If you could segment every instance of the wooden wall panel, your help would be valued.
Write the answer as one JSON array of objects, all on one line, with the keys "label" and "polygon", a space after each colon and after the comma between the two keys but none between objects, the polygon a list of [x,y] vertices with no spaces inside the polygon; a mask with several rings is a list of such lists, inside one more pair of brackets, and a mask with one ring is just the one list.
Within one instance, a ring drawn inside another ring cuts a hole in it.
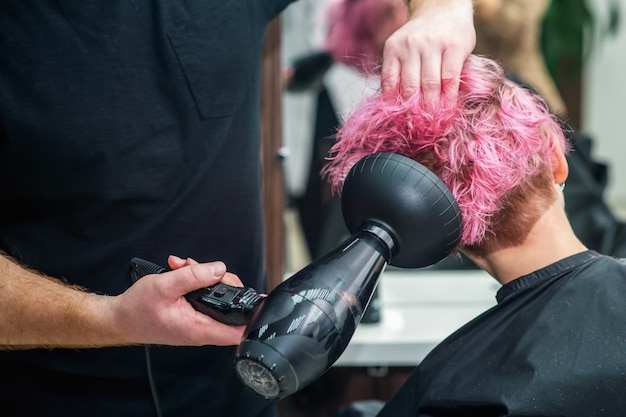
[{"label": "wooden wall panel", "polygon": [[278,156],[279,151],[282,145],[282,95],[280,46],[280,21],[277,17],[269,26],[266,33],[262,64],[261,109],[261,134],[262,146],[261,153],[263,172],[263,194],[265,213],[266,237],[266,269],[268,276],[269,289],[273,288],[281,282],[284,271],[285,259],[285,234],[283,216],[285,204],[283,170],[281,161]]}]

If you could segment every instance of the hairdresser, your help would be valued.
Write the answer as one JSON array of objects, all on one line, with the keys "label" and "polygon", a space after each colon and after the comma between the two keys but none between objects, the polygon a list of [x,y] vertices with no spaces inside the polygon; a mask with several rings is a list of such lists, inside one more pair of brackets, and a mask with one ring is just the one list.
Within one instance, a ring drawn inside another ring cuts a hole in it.
[{"label": "hairdresser", "polygon": [[[195,311],[183,298],[184,293],[221,281],[265,289],[259,150],[260,59],[266,25],[291,2],[287,0],[73,1],[6,0],[0,3],[0,190],[2,194],[0,224],[0,358],[0,400],[2,416],[135,416],[171,416],[266,417],[275,415],[274,404],[257,397],[239,383],[232,369],[233,354],[243,329],[222,325]],[[465,56],[472,50],[474,35],[470,0],[411,0],[414,19],[387,43],[384,87],[410,94],[420,88],[435,102],[441,97],[455,98],[454,88],[440,92],[441,77],[456,80]],[[128,262],[134,255],[169,266],[174,271],[145,277],[132,285]]]}]

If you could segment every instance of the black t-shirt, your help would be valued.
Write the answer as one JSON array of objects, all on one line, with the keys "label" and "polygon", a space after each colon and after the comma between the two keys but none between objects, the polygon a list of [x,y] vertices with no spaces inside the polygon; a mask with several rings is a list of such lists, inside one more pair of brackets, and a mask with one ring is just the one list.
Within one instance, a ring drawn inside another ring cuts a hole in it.
[{"label": "black t-shirt", "polygon": [[592,251],[585,251],[504,285],[497,294],[498,304],[460,329],[435,348],[423,361],[377,417],[526,416],[561,416],[572,417],[621,416],[626,414],[626,302],[626,265],[623,261],[604,256]]},{"label": "black t-shirt", "polygon": [[[133,255],[164,264],[169,253],[202,261],[221,260],[248,285],[263,290],[263,232],[260,186],[259,137],[259,103],[260,57],[265,27],[291,0],[183,0],[179,1],[87,0],[5,0],[0,3],[0,190],[3,199],[0,220],[0,249],[28,266],[99,293],[120,294],[131,284],[128,263]],[[82,350],[41,350],[0,353],[0,414],[9,416],[144,416],[155,415],[150,393],[143,347]],[[271,404],[254,396],[238,382],[232,370],[233,347],[153,348],[150,354],[154,378],[164,416],[244,416],[271,415]]]}]

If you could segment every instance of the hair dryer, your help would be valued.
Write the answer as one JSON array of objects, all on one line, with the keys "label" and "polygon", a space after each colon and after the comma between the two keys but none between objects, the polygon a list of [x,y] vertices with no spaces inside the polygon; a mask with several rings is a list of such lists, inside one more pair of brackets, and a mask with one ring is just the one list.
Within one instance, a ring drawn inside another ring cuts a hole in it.
[{"label": "hair dryer", "polygon": [[268,399],[279,399],[291,395],[312,382],[328,370],[344,351],[356,329],[377,285],[381,273],[388,264],[404,268],[417,268],[432,265],[449,255],[459,242],[462,229],[460,210],[450,191],[438,177],[419,163],[397,154],[379,153],[362,158],[350,171],[344,183],[342,194],[342,212],[351,236],[333,250],[310,264],[283,282],[268,294],[254,310],[236,354],[235,369],[242,382],[260,395]]}]

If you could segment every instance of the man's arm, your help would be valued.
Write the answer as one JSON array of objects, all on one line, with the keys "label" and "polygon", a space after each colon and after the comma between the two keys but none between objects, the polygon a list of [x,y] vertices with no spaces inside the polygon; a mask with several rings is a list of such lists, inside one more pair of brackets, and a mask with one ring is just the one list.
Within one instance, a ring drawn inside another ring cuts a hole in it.
[{"label": "man's arm", "polygon": [[98,295],[27,269],[5,256],[0,256],[0,349],[25,349],[39,347],[59,347],[66,348],[115,346],[145,344],[184,345],[235,345],[240,341],[245,326],[231,326],[220,323],[197,311],[185,300],[184,294],[196,289],[212,285],[224,278],[235,285],[241,282],[232,274],[228,274],[223,263],[217,262],[202,264],[173,257],[168,260],[173,271],[157,275],[149,275],[138,281],[122,294],[115,296]]},{"label": "man's arm", "polygon": [[408,0],[409,12],[409,21],[388,38],[384,48],[382,72],[382,87],[384,92],[395,92],[399,85],[405,100],[420,90],[425,101],[435,107],[443,100],[443,104],[452,105],[456,103],[462,66],[475,47],[476,37],[474,28],[472,0]]}]

